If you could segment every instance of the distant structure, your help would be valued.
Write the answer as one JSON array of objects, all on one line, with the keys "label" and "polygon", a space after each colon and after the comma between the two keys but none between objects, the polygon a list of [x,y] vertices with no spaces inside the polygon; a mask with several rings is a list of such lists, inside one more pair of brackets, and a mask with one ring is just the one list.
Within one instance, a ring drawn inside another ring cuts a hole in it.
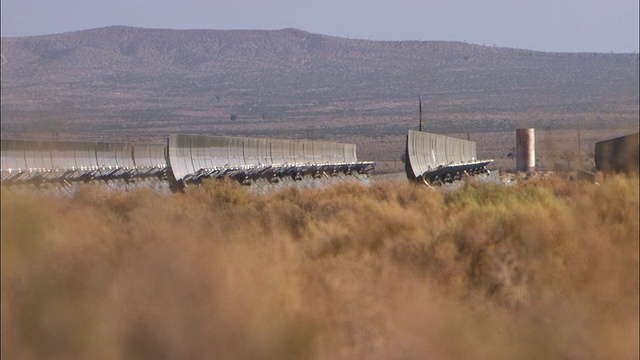
[{"label": "distant structure", "polygon": [[535,170],[535,130],[532,128],[521,128],[516,130],[516,168],[518,171],[529,172]]},{"label": "distant structure", "polygon": [[405,169],[407,177],[410,181],[423,182],[428,186],[445,184],[461,180],[463,175],[472,176],[479,174],[488,174],[489,170],[485,167],[494,160],[478,160],[476,153],[476,143],[468,140],[464,140],[439,134],[424,132],[423,110],[421,97],[419,94],[419,131],[409,130],[406,140]]},{"label": "distant structure", "polygon": [[615,138],[598,142],[595,145],[595,159],[596,166],[599,171],[610,173],[622,173],[637,174],[639,171],[639,154],[640,150],[639,141],[639,133],[629,135]]},{"label": "distant structure", "polygon": [[159,192],[184,190],[189,184],[199,185],[204,178],[229,178],[262,192],[293,186],[298,187],[319,187],[342,181],[365,181],[374,166],[374,162],[357,161],[355,144],[346,144],[329,142],[284,140],[220,136],[188,135],[171,135],[165,144],[140,144],[83,142],[1,140],[1,184],[8,186],[32,187],[51,193],[65,195],[71,194],[85,183],[102,184],[114,189],[126,191],[139,187],[147,187]]},{"label": "distant structure", "polygon": [[476,142],[465,140],[439,134],[409,130],[407,137],[406,152],[406,161],[405,168],[407,176],[410,180],[423,182],[428,185],[439,185],[461,180],[464,174],[470,176],[490,173],[485,167],[494,160],[478,160],[476,153]]}]

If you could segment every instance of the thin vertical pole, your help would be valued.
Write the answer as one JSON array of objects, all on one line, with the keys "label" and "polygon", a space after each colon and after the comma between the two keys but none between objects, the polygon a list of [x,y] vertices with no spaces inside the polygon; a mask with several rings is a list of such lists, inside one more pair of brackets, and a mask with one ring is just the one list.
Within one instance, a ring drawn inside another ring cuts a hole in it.
[{"label": "thin vertical pole", "polygon": [[423,130],[423,123],[422,110],[422,106],[421,97],[419,94],[419,131],[422,132]]},{"label": "thin vertical pole", "polygon": [[580,129],[577,129],[578,141],[578,152],[580,155],[581,151],[581,134]]},{"label": "thin vertical pole", "polygon": [[581,137],[580,128],[577,129],[578,145],[578,150],[577,159],[579,170],[582,166],[582,162],[581,149]]}]

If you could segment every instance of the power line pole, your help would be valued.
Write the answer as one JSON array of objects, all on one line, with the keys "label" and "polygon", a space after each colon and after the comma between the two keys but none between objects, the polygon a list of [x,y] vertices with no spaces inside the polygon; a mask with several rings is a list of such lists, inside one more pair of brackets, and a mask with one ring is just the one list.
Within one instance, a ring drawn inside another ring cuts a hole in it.
[{"label": "power line pole", "polygon": [[422,132],[423,130],[423,123],[422,110],[422,106],[421,97],[419,94],[419,131]]}]

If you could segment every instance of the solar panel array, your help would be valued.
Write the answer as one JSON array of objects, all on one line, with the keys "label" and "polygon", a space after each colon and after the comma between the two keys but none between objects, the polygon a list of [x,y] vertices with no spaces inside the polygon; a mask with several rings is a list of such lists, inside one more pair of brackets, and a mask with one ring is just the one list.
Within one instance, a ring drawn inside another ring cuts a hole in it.
[{"label": "solar panel array", "polygon": [[240,171],[248,177],[268,173],[277,176],[286,176],[286,173],[329,170],[336,171],[360,170],[372,166],[372,162],[358,162],[356,156],[356,146],[352,144],[345,144],[329,142],[284,140],[235,137],[188,135],[172,135],[169,139],[169,161],[176,180],[191,180],[201,177],[219,176]]},{"label": "solar panel array", "polygon": [[122,143],[45,141],[2,140],[0,144],[1,148],[1,178],[3,183],[16,183],[58,181],[82,181],[108,179],[122,177],[133,177],[153,176],[162,173],[166,167],[165,146],[161,144],[146,144],[134,145]]},{"label": "solar panel array", "polygon": [[[67,189],[74,189],[77,183],[102,181],[113,187],[126,190],[141,180],[158,189],[159,181],[164,183],[166,188],[181,189],[191,183],[199,183],[202,179],[228,177],[247,185],[256,184],[264,187],[264,179],[276,189],[294,181],[315,186],[314,179],[318,184],[333,182],[354,174],[364,175],[373,169],[373,162],[357,162],[355,145],[315,141],[276,140],[272,139],[218,136],[188,135],[171,135],[166,144],[139,144],[92,142],[1,140],[1,174],[2,184],[13,185],[17,184],[26,185],[61,184]],[[365,177],[356,176],[359,180]]]},{"label": "solar panel array", "polygon": [[444,181],[448,182],[459,179],[462,174],[472,175],[487,172],[486,165],[494,160],[478,160],[476,153],[476,143],[474,142],[438,134],[409,130],[407,138],[407,176],[414,180],[420,180],[431,183]]}]

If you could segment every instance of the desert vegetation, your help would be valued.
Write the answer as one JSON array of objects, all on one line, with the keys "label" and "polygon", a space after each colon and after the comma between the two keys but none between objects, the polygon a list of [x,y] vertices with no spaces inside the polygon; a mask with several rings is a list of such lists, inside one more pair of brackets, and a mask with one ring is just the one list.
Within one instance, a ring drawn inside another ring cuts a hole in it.
[{"label": "desert vegetation", "polygon": [[392,182],[378,182],[371,185],[343,184],[317,190],[288,190],[255,196],[235,183],[211,182],[183,194],[156,195],[146,190],[118,193],[87,185],[68,200],[2,189],[2,357],[7,358],[246,358],[346,359],[350,358],[457,359],[638,359],[638,177],[609,176],[594,183],[547,178],[507,186],[470,182],[459,189],[446,192]]}]

